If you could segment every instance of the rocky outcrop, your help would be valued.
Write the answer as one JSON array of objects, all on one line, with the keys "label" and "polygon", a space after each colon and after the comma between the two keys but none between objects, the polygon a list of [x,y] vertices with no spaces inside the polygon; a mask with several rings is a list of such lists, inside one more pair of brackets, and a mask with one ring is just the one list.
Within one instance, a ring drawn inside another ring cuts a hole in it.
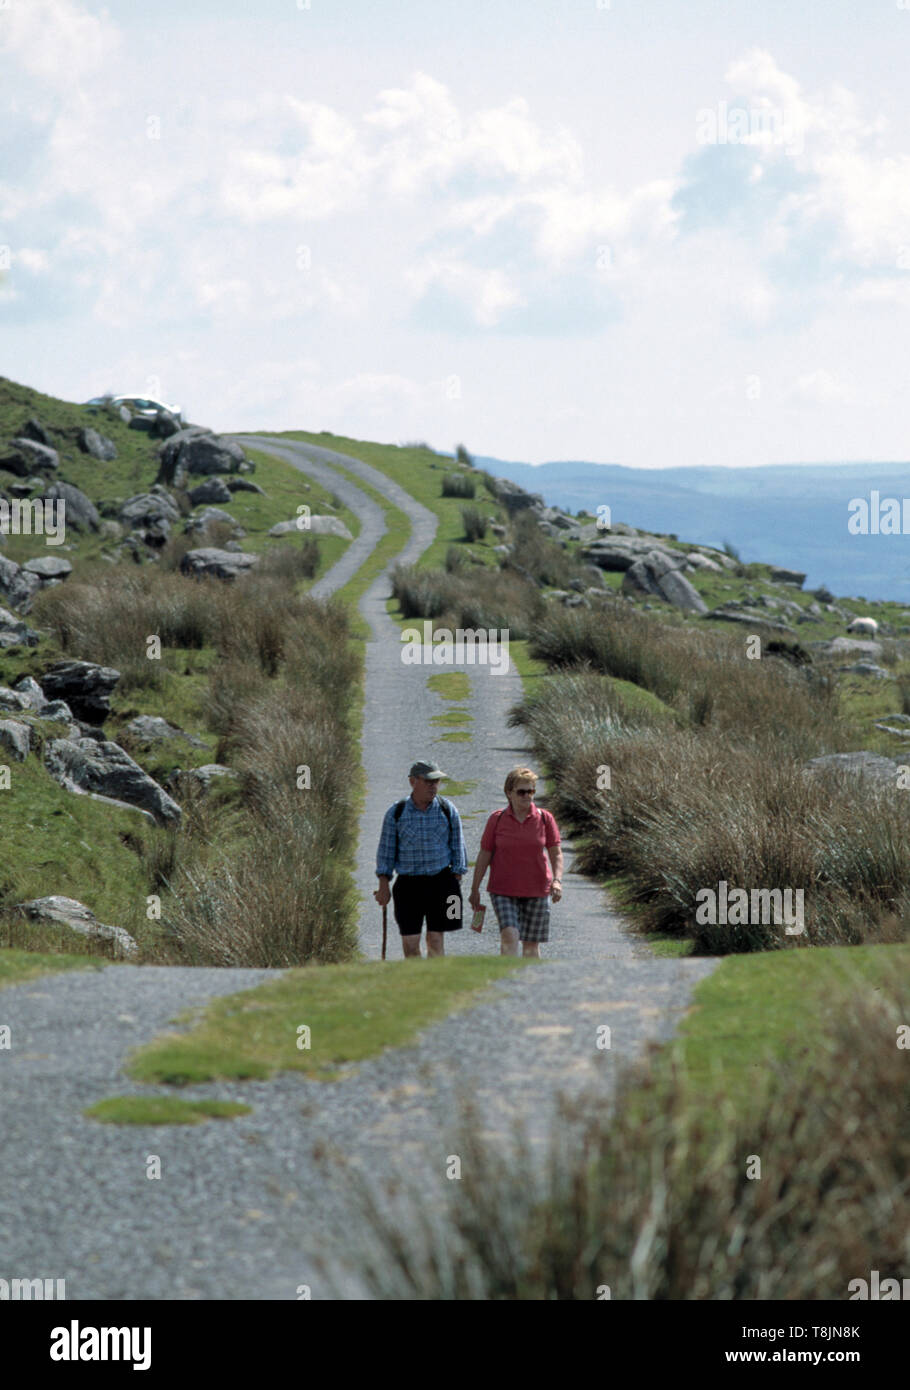
[{"label": "rocky outcrop", "polygon": [[68,791],[82,793],[132,809],[141,810],[161,826],[172,825],[179,821],[181,814],[179,805],[116,743],[89,737],[48,740],[44,750],[45,766],[52,777]]},{"label": "rocky outcrop", "polygon": [[684,555],[672,555],[665,551],[652,550],[635,561],[625,572],[621,588],[624,593],[647,594],[665,601],[683,611],[703,614],[707,612],[707,606],[689,581],[680,571],[685,562]]},{"label": "rocky outcrop", "polygon": [[157,482],[181,487],[189,474],[206,474],[235,473],[252,470],[254,466],[247,458],[241,446],[199,426],[191,426],[177,432],[163,442],[159,450],[160,465]]},{"label": "rocky outcrop", "polygon": [[93,663],[75,660],[64,660],[52,664],[42,673],[39,694],[43,688],[42,698],[65,700],[74,716],[92,725],[102,725],[110,713],[110,696],[120,677],[120,671]]},{"label": "rocky outcrop", "polygon": [[34,922],[57,923],[88,938],[115,942],[116,954],[126,957],[133,957],[139,952],[135,940],[125,929],[100,923],[93,912],[77,900],[61,895],[53,895],[16,904],[17,912]]}]

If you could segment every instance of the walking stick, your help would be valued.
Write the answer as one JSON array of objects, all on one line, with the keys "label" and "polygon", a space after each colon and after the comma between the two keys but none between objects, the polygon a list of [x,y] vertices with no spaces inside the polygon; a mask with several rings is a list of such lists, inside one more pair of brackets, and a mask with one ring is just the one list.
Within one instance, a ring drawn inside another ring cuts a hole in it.
[{"label": "walking stick", "polygon": [[382,911],[382,949],[381,958],[384,962],[386,958],[387,930],[387,906],[383,904]]}]

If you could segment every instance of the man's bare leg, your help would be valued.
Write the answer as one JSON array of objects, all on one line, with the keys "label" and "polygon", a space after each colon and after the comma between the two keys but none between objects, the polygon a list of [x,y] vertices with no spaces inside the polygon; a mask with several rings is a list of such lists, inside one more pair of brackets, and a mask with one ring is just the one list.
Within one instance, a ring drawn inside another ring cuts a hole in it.
[{"label": "man's bare leg", "polygon": [[432,932],[427,930],[427,952],[428,958],[433,957],[441,957],[445,955],[445,934],[441,932]]},{"label": "man's bare leg", "polygon": [[501,930],[501,940],[500,955],[518,956],[519,952],[519,933],[518,929],[511,927],[506,927]]},{"label": "man's bare leg", "polygon": [[540,959],[540,947],[538,942],[522,942],[522,953],[523,957]]},{"label": "man's bare leg", "polygon": [[401,938],[403,951],[405,958],[421,958],[421,952],[420,948],[421,940],[421,936],[418,932],[417,934],[409,935],[402,934]]}]

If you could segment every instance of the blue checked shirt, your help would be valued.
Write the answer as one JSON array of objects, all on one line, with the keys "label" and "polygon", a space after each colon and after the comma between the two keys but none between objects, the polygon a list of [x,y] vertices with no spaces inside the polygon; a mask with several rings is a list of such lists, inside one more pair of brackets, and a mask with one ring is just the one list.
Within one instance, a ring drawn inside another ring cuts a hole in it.
[{"label": "blue checked shirt", "polygon": [[393,820],[396,803],[385,812],[377,855],[376,874],[390,878],[395,871],[401,874],[430,875],[450,867],[455,874],[464,874],[467,870],[467,857],[459,813],[450,801],[451,827],[436,796],[426,811],[419,811],[410,796],[406,799],[399,821]]}]

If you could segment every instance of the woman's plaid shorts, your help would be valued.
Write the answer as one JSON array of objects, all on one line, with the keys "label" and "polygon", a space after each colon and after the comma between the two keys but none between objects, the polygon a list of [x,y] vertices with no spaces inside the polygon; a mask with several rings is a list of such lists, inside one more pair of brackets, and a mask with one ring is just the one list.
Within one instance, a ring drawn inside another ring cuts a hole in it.
[{"label": "woman's plaid shorts", "polygon": [[548,942],[549,936],[550,901],[549,896],[539,897],[516,897],[490,893],[490,898],[494,908],[500,930],[511,928],[517,928],[521,942]]}]

